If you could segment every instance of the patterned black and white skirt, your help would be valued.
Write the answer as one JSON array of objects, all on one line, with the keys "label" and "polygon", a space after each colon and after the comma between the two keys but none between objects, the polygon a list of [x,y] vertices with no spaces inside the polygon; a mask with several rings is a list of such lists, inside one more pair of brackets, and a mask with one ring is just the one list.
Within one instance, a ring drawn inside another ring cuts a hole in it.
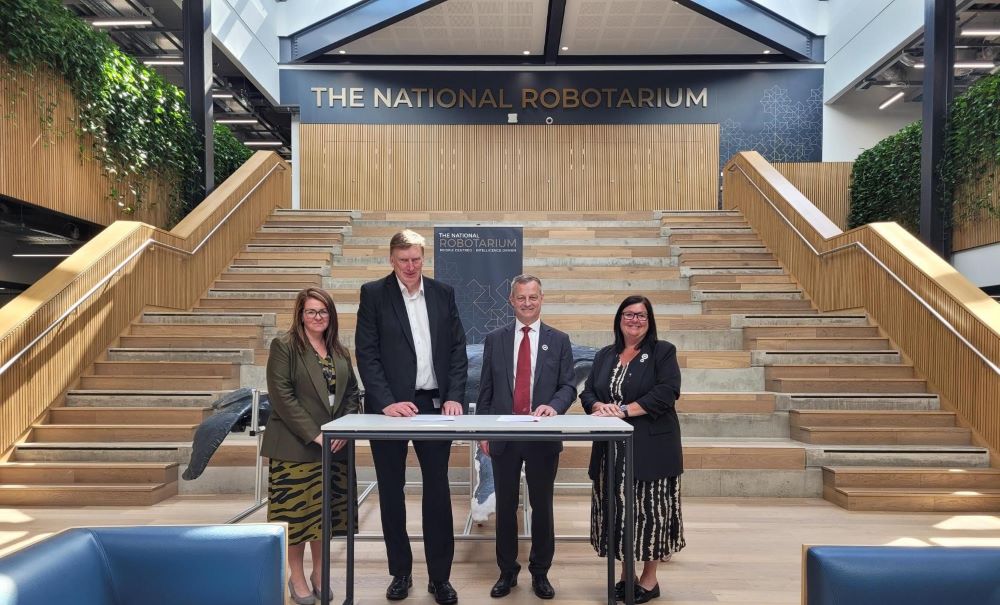
[{"label": "patterned black and white skirt", "polygon": [[[664,560],[685,547],[681,509],[680,476],[676,476],[649,481],[635,480],[635,502],[634,554],[637,561],[657,561]],[[607,557],[607,538],[605,522],[606,498],[605,486],[606,476],[604,459],[602,455],[601,472],[593,484],[591,514],[591,543],[600,557]],[[615,542],[616,547],[615,558],[621,561],[624,529],[624,446],[615,441],[616,452],[614,520]]]},{"label": "patterned black and white skirt", "polygon": [[[272,522],[286,522],[288,526],[288,539],[290,545],[321,540],[322,507],[322,464],[293,462],[271,459],[269,463],[269,480],[267,521]],[[331,527],[333,536],[345,536],[347,531],[347,463],[334,461],[331,465]]]}]

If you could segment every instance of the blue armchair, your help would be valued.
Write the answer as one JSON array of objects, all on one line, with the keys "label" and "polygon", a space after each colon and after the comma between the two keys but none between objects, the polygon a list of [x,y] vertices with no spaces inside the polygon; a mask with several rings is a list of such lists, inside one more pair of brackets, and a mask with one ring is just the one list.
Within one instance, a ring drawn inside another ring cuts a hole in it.
[{"label": "blue armchair", "polygon": [[803,605],[1000,605],[1000,548],[853,546],[812,546],[804,551]]},{"label": "blue armchair", "polygon": [[285,529],[282,525],[255,525],[183,526],[143,526],[70,529],[0,559],[0,605],[49,605],[57,603],[71,603],[75,605],[201,605],[283,605]]}]

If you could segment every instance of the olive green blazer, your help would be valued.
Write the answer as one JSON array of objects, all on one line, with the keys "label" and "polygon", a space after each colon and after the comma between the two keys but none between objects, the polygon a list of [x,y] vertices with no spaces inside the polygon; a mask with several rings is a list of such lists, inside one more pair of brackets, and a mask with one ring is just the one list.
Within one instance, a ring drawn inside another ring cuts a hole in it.
[{"label": "olive green blazer", "polygon": [[337,377],[333,406],[329,405],[329,392],[319,363],[312,351],[299,351],[287,333],[272,340],[266,370],[267,383],[271,412],[263,437],[261,453],[268,458],[296,462],[321,462],[321,447],[312,441],[321,433],[320,426],[343,415],[358,412],[360,399],[358,386],[349,357],[341,356],[332,351]]}]

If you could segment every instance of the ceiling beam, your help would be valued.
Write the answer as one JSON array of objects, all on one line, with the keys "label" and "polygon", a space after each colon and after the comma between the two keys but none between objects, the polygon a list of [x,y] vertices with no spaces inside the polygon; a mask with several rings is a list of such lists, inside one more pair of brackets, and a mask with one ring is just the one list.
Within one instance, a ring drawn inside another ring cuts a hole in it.
[{"label": "ceiling beam", "polygon": [[558,61],[561,44],[561,35],[563,28],[566,6],[566,0],[550,0],[546,33],[544,48],[545,63],[549,65],[554,65]]},{"label": "ceiling beam", "polygon": [[806,62],[823,62],[823,38],[812,33],[748,0],[675,0],[681,5],[782,53],[797,61]]},{"label": "ceiling beam", "polygon": [[446,0],[363,0],[357,4],[311,25],[288,36],[281,37],[281,62],[303,63],[320,56],[333,49],[359,39],[439,4]]}]

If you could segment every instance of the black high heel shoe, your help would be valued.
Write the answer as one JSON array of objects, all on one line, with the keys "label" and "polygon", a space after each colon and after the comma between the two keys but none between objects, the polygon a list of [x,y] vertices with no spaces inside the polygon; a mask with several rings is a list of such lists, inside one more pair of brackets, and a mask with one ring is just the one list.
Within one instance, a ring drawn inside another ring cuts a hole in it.
[{"label": "black high heel shoe", "polygon": [[635,595],[634,602],[637,604],[645,603],[653,599],[660,597],[660,589],[658,583],[651,589],[646,589],[636,582],[635,587]]}]

